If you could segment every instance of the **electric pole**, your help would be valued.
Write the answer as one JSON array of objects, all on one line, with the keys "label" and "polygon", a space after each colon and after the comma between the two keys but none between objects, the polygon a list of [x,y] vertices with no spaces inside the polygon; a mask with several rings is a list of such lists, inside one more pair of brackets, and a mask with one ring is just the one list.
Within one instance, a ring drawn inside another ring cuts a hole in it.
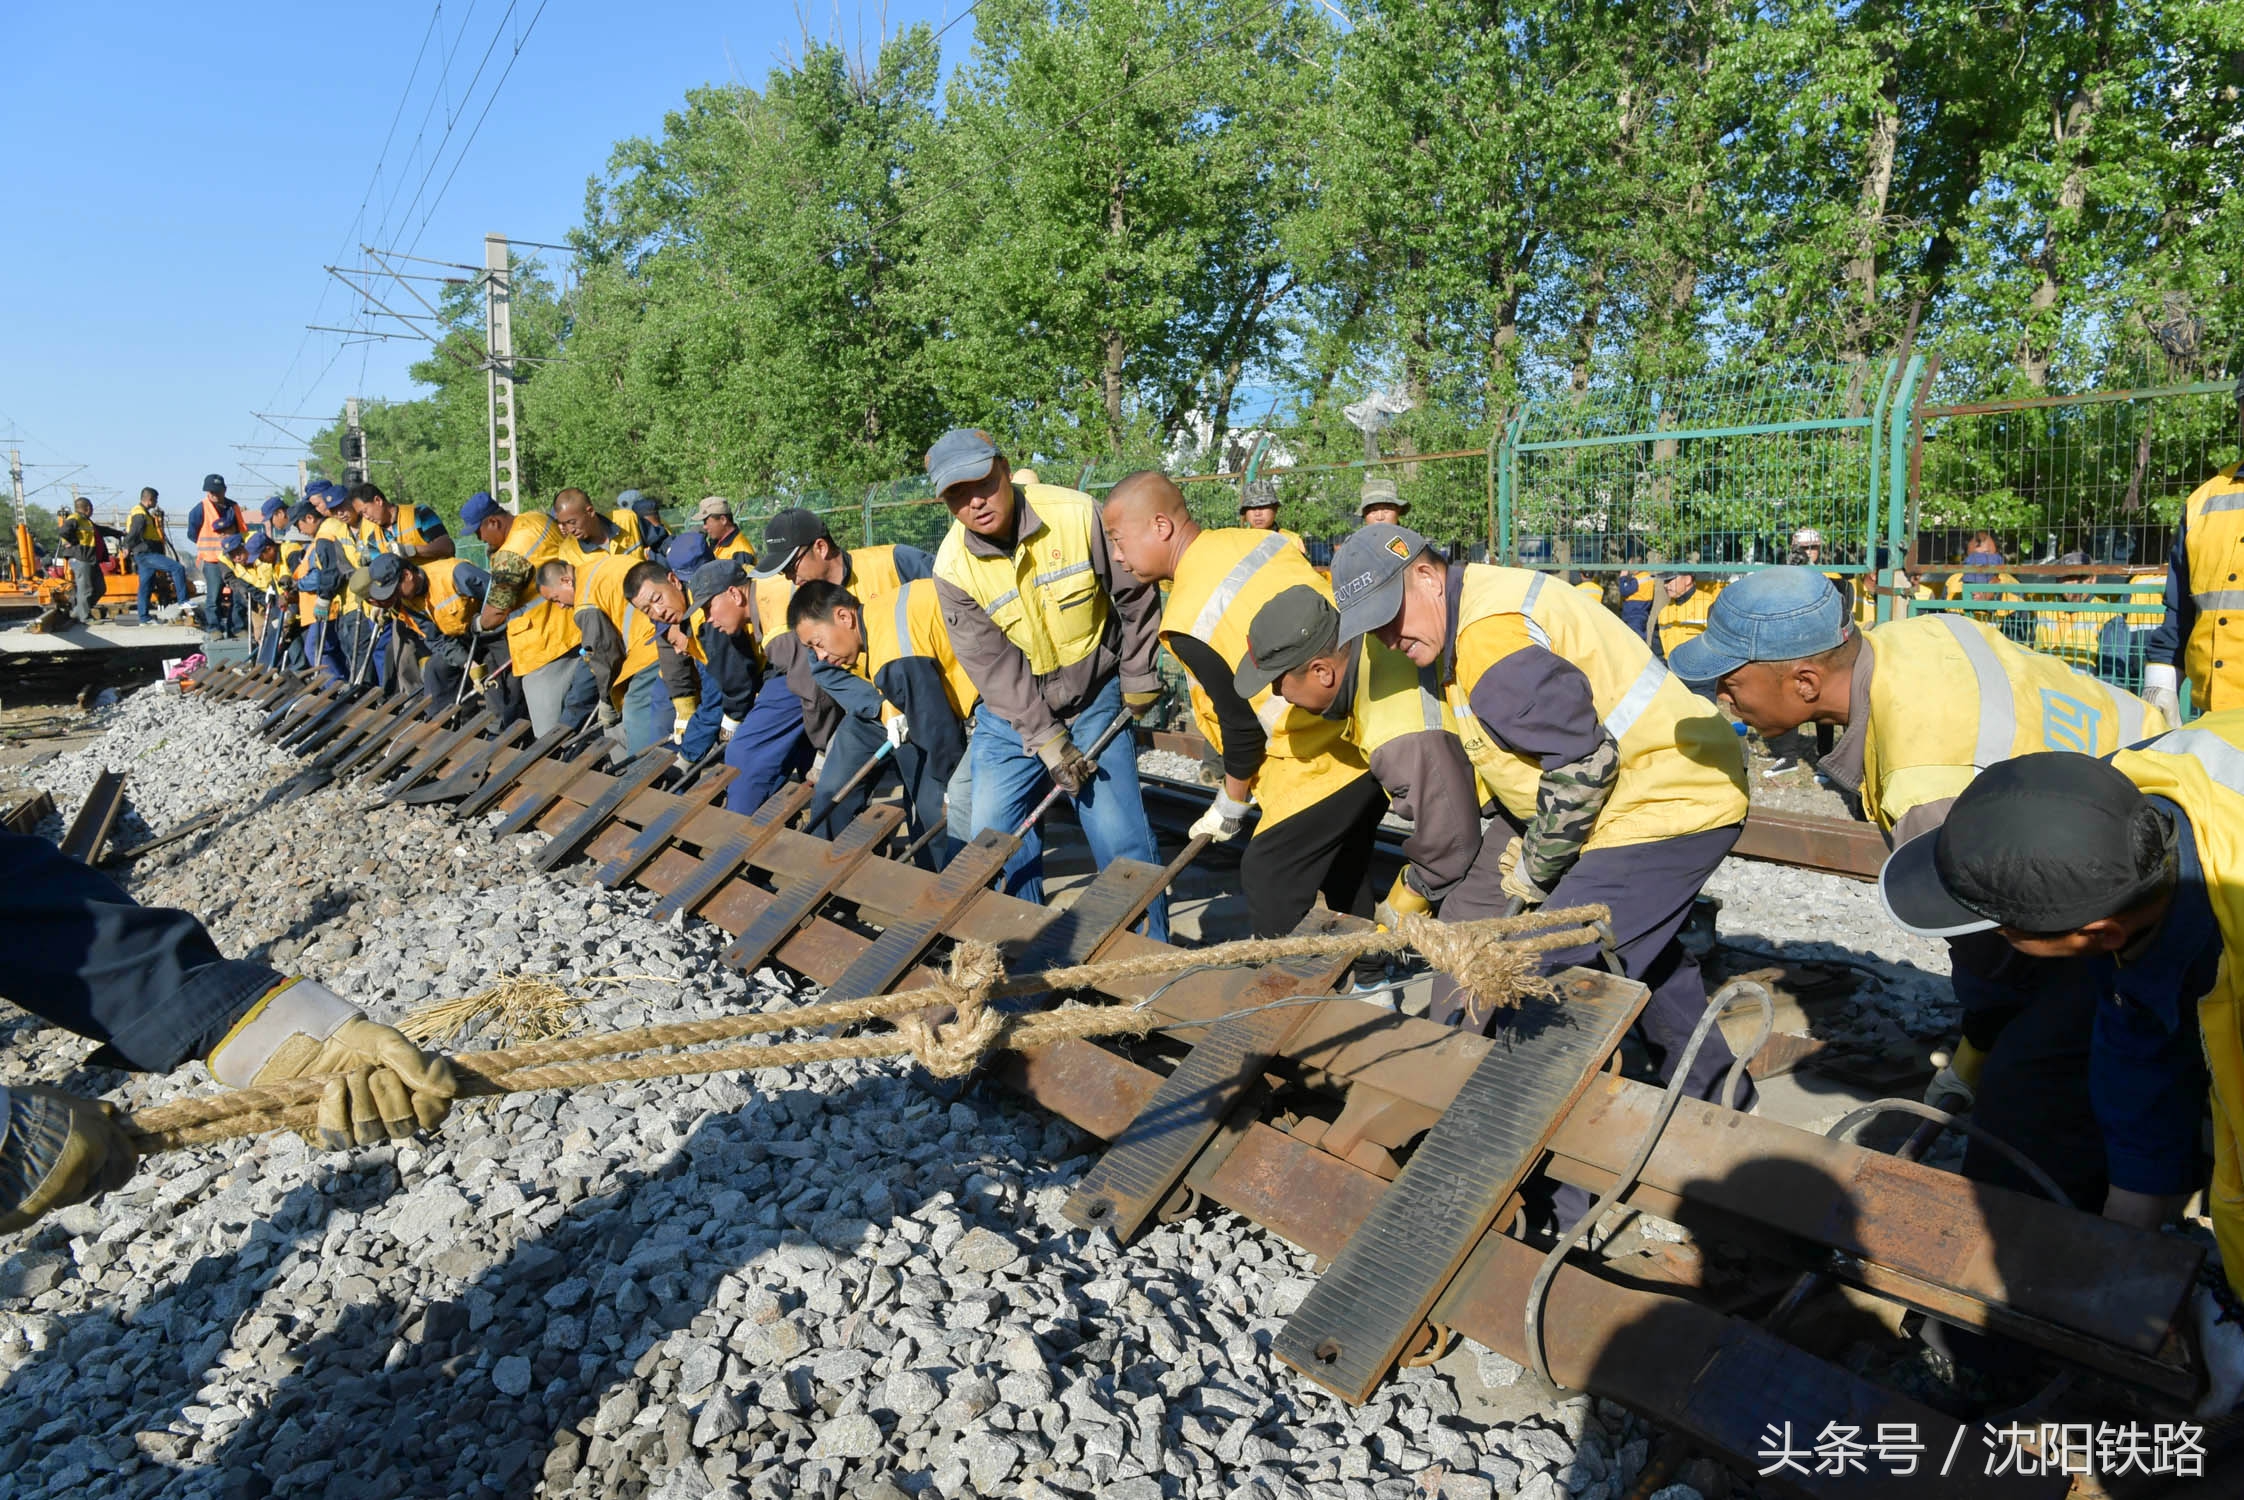
[{"label": "electric pole", "polygon": [[297,462],[297,480],[296,493],[299,498],[303,497],[308,487],[309,477],[309,469],[308,460],[300,458]]},{"label": "electric pole", "polygon": [[13,520],[20,523],[26,521],[24,475],[20,449],[10,449],[10,477],[13,501]]},{"label": "electric pole", "polygon": [[487,364],[489,451],[489,493],[507,512],[519,511],[519,458],[516,437],[516,376],[511,335],[511,269],[509,245],[505,235],[494,233],[485,236],[486,329],[489,358]]},{"label": "electric pole", "polygon": [[366,481],[369,472],[359,398],[354,396],[346,399],[345,416],[346,431],[342,441],[343,483],[348,489]]}]

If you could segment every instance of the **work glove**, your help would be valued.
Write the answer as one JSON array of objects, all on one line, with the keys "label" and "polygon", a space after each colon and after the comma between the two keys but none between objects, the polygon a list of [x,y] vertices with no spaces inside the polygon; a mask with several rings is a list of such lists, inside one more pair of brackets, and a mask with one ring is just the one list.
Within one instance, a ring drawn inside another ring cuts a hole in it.
[{"label": "work glove", "polygon": [[595,714],[597,724],[604,730],[614,730],[621,724],[621,708],[608,698],[603,697],[596,705]]},{"label": "work glove", "polygon": [[124,1185],[137,1165],[137,1150],[116,1119],[113,1106],[39,1085],[0,1087],[0,1119],[5,1121],[5,1135],[0,1140],[0,1234],[25,1228],[51,1210],[87,1201]]},{"label": "work glove", "polygon": [[1165,695],[1161,688],[1123,693],[1124,708],[1134,717],[1141,720],[1161,702]]},{"label": "work glove", "polygon": [[1969,1112],[1975,1103],[1976,1089],[1985,1063],[1985,1054],[1967,1040],[1961,1040],[1947,1062],[1941,1065],[1923,1094],[1923,1102],[1952,1113]]},{"label": "work glove", "polygon": [[317,1109],[317,1135],[330,1150],[408,1136],[442,1122],[459,1087],[447,1061],[425,1055],[397,1029],[374,1023],[357,1008],[316,982],[293,978],[266,994],[235,1024],[206,1060],[218,1082],[235,1089],[331,1074]]},{"label": "work glove", "polygon": [[891,752],[901,747],[908,740],[908,719],[900,713],[884,719],[882,727]]},{"label": "work glove", "polygon": [[1224,842],[1235,838],[1241,830],[1250,805],[1230,798],[1227,793],[1219,788],[1210,807],[1189,829],[1188,837],[1194,839],[1204,837],[1216,842]]},{"label": "work glove", "polygon": [[1522,860],[1523,838],[1515,836],[1507,845],[1500,858],[1501,890],[1527,908],[1539,906],[1547,899],[1548,893],[1544,891],[1526,874]]},{"label": "work glove", "polygon": [[2192,1319],[2198,1339],[2201,1366],[2207,1371],[2208,1387],[2195,1413],[2202,1418],[2216,1418],[2229,1414],[2244,1397],[2244,1314],[2232,1289],[2226,1284],[2224,1270],[2214,1262],[2201,1267],[2191,1301]]},{"label": "work glove", "polygon": [[1079,797],[1096,775],[1097,766],[1076,747],[1064,729],[1042,746],[1037,753],[1055,782],[1071,797]]},{"label": "work glove", "polygon": [[1389,891],[1375,909],[1375,919],[1382,928],[1391,931],[1397,930],[1402,915],[1432,915],[1433,903],[1408,882],[1407,868],[1399,872]]},{"label": "work glove", "polygon": [[2142,698],[2148,704],[2156,708],[2165,716],[2169,727],[2179,728],[2182,722],[2178,698],[2178,676],[2176,668],[2171,664],[2149,664],[2144,667]]},{"label": "work glove", "polygon": [[729,741],[740,727],[740,720],[725,716],[721,721],[720,730],[720,740]]}]

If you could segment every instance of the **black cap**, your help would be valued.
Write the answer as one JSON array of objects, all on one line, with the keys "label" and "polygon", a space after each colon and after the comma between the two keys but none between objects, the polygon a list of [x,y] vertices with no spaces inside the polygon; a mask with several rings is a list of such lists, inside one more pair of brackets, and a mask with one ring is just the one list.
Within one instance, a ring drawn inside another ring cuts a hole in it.
[{"label": "black cap", "polygon": [[1888,912],[1903,928],[1922,936],[1948,937],[2003,927],[2030,934],[2062,934],[2133,908],[2151,898],[2174,876],[2175,856],[2172,831],[2133,782],[2106,761],[2073,752],[2043,752],[2001,762],[1982,772],[1956,799],[1941,827],[1897,847],[1882,869],[1879,889]]},{"label": "black cap", "polygon": [[367,564],[369,583],[364,595],[375,602],[388,602],[398,594],[404,568],[404,562],[394,554],[383,553],[374,557]]},{"label": "black cap", "polygon": [[1293,585],[1274,596],[1259,609],[1247,629],[1247,656],[1235,673],[1234,686],[1241,695],[1249,698],[1288,673],[1338,648],[1340,613],[1313,586]]},{"label": "black cap", "polygon": [[314,502],[308,498],[299,501],[289,510],[287,518],[288,524],[291,528],[300,526],[305,519],[317,517],[318,512]]},{"label": "black cap", "polygon": [[227,487],[225,479],[220,474],[207,474],[203,482],[203,489],[205,493],[222,496],[226,493]]},{"label": "black cap", "polygon": [[826,524],[812,511],[802,508],[791,508],[775,513],[767,523],[755,577],[762,578],[780,576],[814,541],[831,538]]}]

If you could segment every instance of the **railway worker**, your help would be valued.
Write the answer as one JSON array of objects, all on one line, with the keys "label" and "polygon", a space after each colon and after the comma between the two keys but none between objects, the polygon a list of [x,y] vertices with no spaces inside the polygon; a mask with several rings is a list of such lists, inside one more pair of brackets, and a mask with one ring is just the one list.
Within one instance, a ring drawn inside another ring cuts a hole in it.
[{"label": "railway worker", "polygon": [[274,660],[285,624],[282,602],[284,572],[277,543],[262,526],[253,528],[245,535],[241,558],[232,569],[245,589],[254,644],[253,659],[261,663]]},{"label": "railway worker", "polygon": [[[914,580],[882,598],[865,601],[839,583],[810,578],[797,587],[788,604],[788,624],[804,648],[824,663],[868,680],[878,692],[879,726],[905,788],[914,840],[947,817],[954,790],[962,827],[972,791],[961,780],[978,693],[956,657],[933,580]],[[946,832],[933,838],[916,856],[922,867],[939,871],[960,844]]]},{"label": "railway worker", "polygon": [[[1892,843],[1904,843],[1940,826],[1960,792],[1985,768],[2017,756],[2058,749],[2101,756],[2169,728],[2163,713],[2133,695],[2020,647],[1993,626],[1948,610],[1861,629],[1849,621],[1841,594],[1822,573],[1801,566],[1747,574],[1716,598],[1704,634],[1678,648],[1671,664],[1677,674],[1708,687],[1752,729],[1770,739],[1811,723],[1841,730],[1818,769]],[[1964,1014],[1961,1043],[1926,1097],[1972,1101],[1973,1085],[1997,1039],[2022,1058],[2063,1052],[2088,1025],[2087,998],[2076,993],[2066,1005],[2029,1003],[2046,978],[2038,964],[1985,934],[1960,934],[1950,941],[1952,981]],[[2021,1015],[2032,1022],[2010,1035]]]},{"label": "railway worker", "polygon": [[1668,573],[1658,580],[1658,608],[1649,619],[1648,642],[1661,660],[1666,661],[1683,642],[1695,638],[1704,631],[1709,610],[1724,584],[1687,572]]},{"label": "railway worker", "polygon": [[145,625],[150,621],[149,604],[152,586],[159,577],[169,578],[174,603],[187,604],[193,597],[185,569],[171,554],[164,513],[158,503],[158,490],[144,486],[126,524],[125,547],[132,557],[138,581],[136,607],[138,623]]},{"label": "railway worker", "polygon": [[220,614],[220,606],[228,573],[222,553],[225,535],[237,535],[246,529],[238,505],[227,497],[227,483],[223,476],[212,472],[204,478],[202,498],[188,516],[188,537],[196,544],[198,565],[204,589],[203,628],[231,639],[246,623],[239,611]]},{"label": "railway worker", "polygon": [[[458,1085],[450,1067],[311,979],[293,978],[258,963],[222,958],[202,924],[184,911],[140,906],[110,880],[38,838],[0,832],[0,880],[11,893],[0,917],[12,959],[0,976],[0,995],[56,1025],[103,1044],[92,1061],[143,1072],[171,1072],[198,1058],[221,1085],[237,1089],[319,1074],[337,1074],[320,1099],[316,1131],[330,1150],[434,1128],[447,1114]],[[0,1234],[22,1229],[49,1212],[123,1186],[137,1165],[136,1151],[107,1104],[39,1084],[0,1087]]]},{"label": "railway worker", "polygon": [[610,520],[620,527],[625,526],[621,513],[628,512],[637,526],[637,535],[648,557],[664,557],[674,537],[663,523],[659,502],[636,489],[624,489],[617,494],[615,510],[610,512]]},{"label": "railway worker", "polygon": [[[2179,684],[2186,674],[2194,713],[2214,712],[2244,706],[2244,581],[2239,580],[2238,552],[2244,548],[2244,461],[2219,470],[2184,501],[2168,557],[2163,619],[2148,641],[2143,695],[2179,723]],[[2239,375],[2236,392],[2238,434],[2244,438],[2244,374]]]},{"label": "railway worker", "polygon": [[1243,489],[1238,509],[1242,528],[1274,533],[1285,538],[1306,557],[1306,546],[1299,534],[1277,526],[1277,513],[1279,499],[1275,483],[1268,480],[1258,480]]},{"label": "railway worker", "polygon": [[[695,609],[686,583],[657,559],[650,558],[626,576],[629,603],[636,612],[653,621],[664,650],[665,681],[670,687],[674,721],[673,738],[678,741],[681,761],[689,766],[711,747],[719,733],[728,733],[731,727],[723,717],[722,694],[710,672],[706,649],[699,638],[703,621]],[[709,718],[710,734],[697,733],[705,702],[714,717]]]},{"label": "railway worker", "polygon": [[562,558],[567,539],[550,513],[534,510],[512,515],[479,490],[462,506],[462,522],[489,548],[489,588],[477,624],[487,634],[504,633],[513,687],[500,695],[509,717],[514,717],[513,696],[518,692],[534,735],[542,735],[561,723],[579,724],[594,712],[598,697],[588,668],[578,651],[583,642],[571,609],[551,604],[538,592],[536,570],[546,562]]},{"label": "railway worker", "polygon": [[[721,732],[726,735],[725,763],[737,773],[727,788],[727,807],[736,812],[751,813],[789,778],[808,770],[814,757],[802,723],[800,703],[779,673],[768,669],[751,622],[755,582],[739,558],[705,561],[689,578],[689,596],[694,610],[688,621],[721,706]],[[778,700],[777,711],[758,714],[755,709],[767,694]]]},{"label": "railway worker", "polygon": [[471,676],[482,642],[476,621],[490,586],[487,572],[454,556],[409,563],[393,552],[375,557],[368,565],[368,601],[406,623],[401,642],[408,635],[426,657],[421,686],[432,701],[448,706],[460,696],[462,676]]},{"label": "railway worker", "polygon": [[370,482],[355,487],[351,494],[356,513],[362,557],[369,561],[375,556],[388,554],[417,565],[456,557],[456,544],[440,515],[430,505],[416,504],[408,511],[391,502],[380,487]]},{"label": "railway worker", "polygon": [[[1438,674],[1469,759],[1495,795],[1499,813],[1469,872],[1441,903],[1444,920],[1494,916],[1511,904],[1557,908],[1593,903],[1609,906],[1615,954],[1626,975],[1652,989],[1638,1028],[1663,1076],[1671,1073],[1707,1002],[1697,963],[1676,937],[1702,885],[1737,840],[1746,811],[1742,750],[1722,716],[1653,658],[1643,638],[1548,574],[1500,566],[1447,564],[1418,533],[1377,525],[1352,534],[1335,554],[1333,586],[1343,640],[1367,634]],[[1694,1097],[1713,1100],[1734,1058],[1715,1031],[1709,1034],[1685,1083]],[[1462,1008],[1454,984],[1436,983],[1435,1019],[1486,1024]],[[1595,948],[1551,954],[1553,966],[1595,960]],[[1558,1206],[1562,1219],[1588,1205],[1567,1192]]]},{"label": "railway worker", "polygon": [[337,483],[314,486],[310,496],[322,515],[314,536],[333,543],[343,558],[342,585],[332,599],[330,626],[345,664],[345,679],[365,677],[367,652],[379,644],[373,628],[379,622],[370,605],[347,586],[364,562],[356,505],[350,488]]},{"label": "railway worker", "polygon": [[[2010,1028],[1983,1073],[1975,1123],[2037,1163],[2080,1208],[2148,1230],[2170,1223],[2206,1177],[2200,1149],[2210,1081],[2213,1153],[2207,1200],[2226,1284],[2201,1284],[2192,1304],[2212,1384],[2200,1414],[2226,1414],[2244,1389],[2244,1322],[2234,1310],[2244,1290],[2244,1036],[2236,1019],[2244,980],[2244,712],[2230,710],[2104,757],[2066,752],[2024,755],[1988,768],[1957,796],[1942,826],[1906,841],[1888,858],[1879,883],[1888,912],[1907,930],[1929,936],[1979,935],[2010,947],[2045,975],[2034,1009],[2062,1012],[2073,1029],[2068,1046],[2026,1059],[2011,1055]],[[2027,1176],[1975,1139],[1966,1147],[1965,1175],[2035,1193]]]},{"label": "railway worker", "polygon": [[[927,472],[954,520],[937,553],[935,574],[953,647],[983,701],[969,757],[973,787],[969,841],[991,827],[1012,832],[1043,797],[1047,776],[1072,797],[1094,858],[1101,866],[1118,858],[1158,860],[1139,785],[1134,740],[1127,732],[1114,735],[1095,762],[1084,753],[1124,712],[1143,712],[1158,702],[1161,687],[1155,663],[1161,605],[1156,588],[1133,575],[1112,553],[1089,495],[1048,484],[1016,485],[1006,458],[985,433],[956,428],[940,437],[926,455]],[[1005,892],[1042,904],[1041,841],[1032,827],[1001,879]],[[1148,909],[1146,931],[1158,940],[1168,933],[1166,899],[1158,898]]]},{"label": "railway worker", "polygon": [[340,542],[327,532],[325,519],[320,514],[317,495],[298,502],[288,516],[299,543],[289,567],[297,603],[297,620],[304,637],[305,669],[324,674],[332,682],[347,682],[353,669],[337,622],[342,610],[337,600],[352,571]]},{"label": "railway worker", "polygon": [[[840,828],[862,808],[873,788],[864,782],[839,806],[834,805],[835,794],[882,746],[879,697],[861,677],[825,662],[803,647],[789,629],[787,607],[794,587],[819,580],[849,589],[867,602],[885,599],[911,580],[931,578],[934,560],[923,550],[909,545],[878,545],[844,550],[813,511],[794,507],[777,512],[767,521],[759,562],[752,570],[751,618],[768,662],[781,673],[800,704],[804,731],[812,747],[826,756],[809,812],[813,826]],[[765,711],[784,715],[784,705],[776,702]]]},{"label": "railway worker", "polygon": [[637,514],[622,508],[604,517],[582,489],[568,488],[555,495],[553,518],[566,538],[562,556],[573,562],[582,562],[599,555],[622,556],[637,560],[645,555]]},{"label": "railway worker", "polygon": [[1235,691],[1249,699],[1265,685],[1296,708],[1339,724],[1388,795],[1390,811],[1412,823],[1402,849],[1407,861],[1376,911],[1389,928],[1400,913],[1430,914],[1471,870],[1481,850],[1481,812],[1488,798],[1456,733],[1456,721],[1434,668],[1421,668],[1368,633],[1351,642],[1339,639],[1340,614],[1321,587],[1297,583],[1282,589],[1256,611],[1247,629],[1247,653],[1235,676]]},{"label": "railway worker", "polygon": [[1410,507],[1408,502],[1400,499],[1397,481],[1389,474],[1367,472],[1362,482],[1360,493],[1359,514],[1361,525],[1367,527],[1375,525],[1401,525]]},{"label": "railway worker", "polygon": [[737,526],[733,518],[729,501],[722,496],[709,496],[700,501],[696,509],[696,520],[703,538],[707,542],[711,559],[736,558],[751,565],[756,561],[757,551],[752,541]]},{"label": "railway worker", "polygon": [[100,528],[92,518],[92,501],[79,495],[67,511],[58,508],[56,512],[60,555],[68,563],[72,587],[72,613],[80,624],[92,623],[95,604],[106,590],[99,568]]},{"label": "railway worker", "polygon": [[697,696],[698,684],[687,662],[682,669],[675,654],[666,652],[655,622],[632,605],[633,584],[666,574],[660,565],[617,555],[600,555],[576,565],[558,558],[541,565],[538,577],[540,593],[548,603],[572,611],[597,697],[594,711],[598,721],[631,757],[669,738],[672,727],[671,696]]},{"label": "railway worker", "polygon": [[1341,723],[1295,707],[1271,691],[1271,679],[1244,693],[1235,679],[1249,663],[1250,624],[1273,597],[1300,588],[1322,596],[1326,584],[1301,554],[1275,533],[1239,528],[1204,530],[1192,519],[1180,489],[1159,471],[1139,471],[1115,484],[1100,514],[1112,552],[1133,575],[1149,584],[1170,584],[1161,619],[1161,640],[1189,674],[1191,707],[1201,731],[1222,759],[1224,784],[1191,835],[1235,839],[1253,805],[1261,814],[1241,859],[1241,879],[1253,937],[1289,934],[1322,895],[1331,910],[1370,918],[1376,905],[1369,874],[1373,842],[1388,799]]}]

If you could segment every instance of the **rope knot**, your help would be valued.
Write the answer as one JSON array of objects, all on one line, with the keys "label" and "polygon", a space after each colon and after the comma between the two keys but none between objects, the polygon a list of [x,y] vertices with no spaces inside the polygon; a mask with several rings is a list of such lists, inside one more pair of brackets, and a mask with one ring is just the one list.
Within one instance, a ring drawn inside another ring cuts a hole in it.
[{"label": "rope knot", "polygon": [[1004,977],[1003,962],[993,944],[966,940],[954,948],[947,974],[932,987],[931,1005],[898,1019],[897,1025],[917,1062],[936,1078],[952,1078],[967,1075],[999,1040],[1008,1018],[988,1005],[991,996]]},{"label": "rope knot", "polygon": [[1469,930],[1423,914],[1405,913],[1397,921],[1396,934],[1436,968],[1449,974],[1466,994],[1468,1015],[1478,1023],[1497,1010],[1515,1008],[1528,993],[1555,994],[1555,985],[1542,973],[1538,954],[1508,941],[1506,934]]}]

